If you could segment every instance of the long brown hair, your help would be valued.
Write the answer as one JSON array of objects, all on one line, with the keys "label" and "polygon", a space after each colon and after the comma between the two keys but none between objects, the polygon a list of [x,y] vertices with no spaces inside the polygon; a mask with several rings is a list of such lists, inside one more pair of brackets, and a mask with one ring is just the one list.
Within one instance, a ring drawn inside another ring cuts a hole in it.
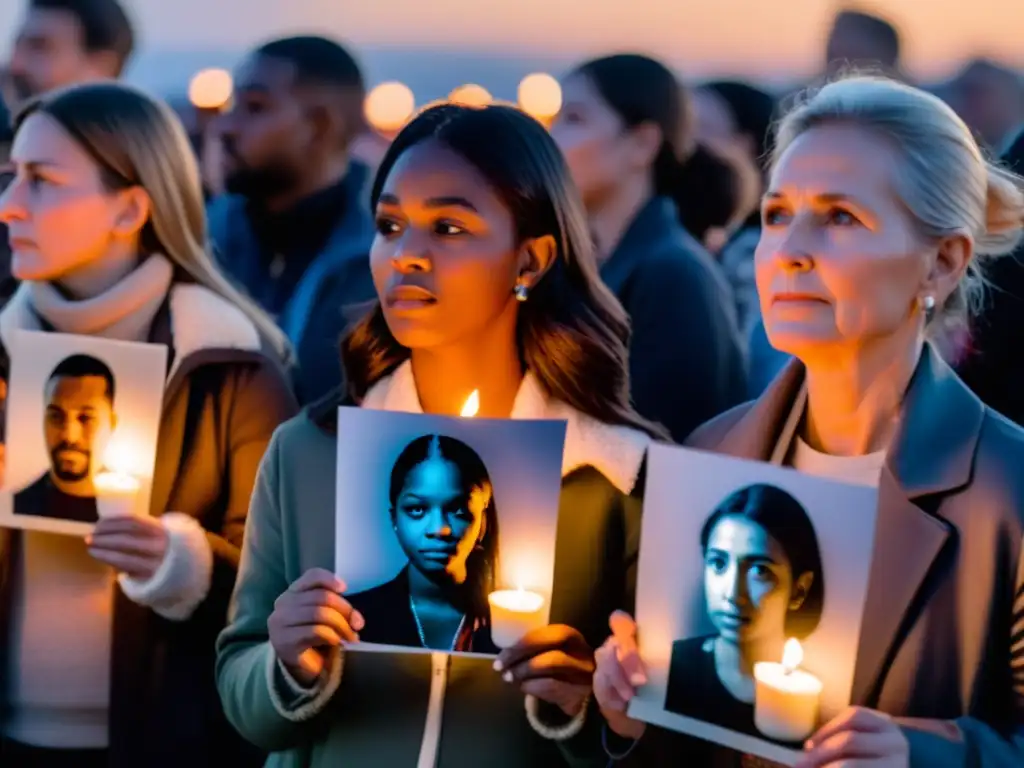
[{"label": "long brown hair", "polygon": [[170,108],[137,89],[118,83],[99,82],[74,86],[46,94],[25,104],[13,121],[17,133],[31,114],[42,112],[57,122],[97,164],[106,188],[115,190],[138,186],[145,190],[151,200],[151,211],[140,237],[141,256],[163,253],[175,266],[175,281],[198,283],[240,309],[253,323],[264,340],[284,363],[292,360],[291,346],[284,334],[264,311],[235,288],[211,256],[207,235],[205,207],[197,162],[182,124]]},{"label": "long brown hair", "polygon": [[[556,145],[542,125],[514,107],[499,105],[477,108],[443,103],[424,110],[398,135],[381,162],[372,188],[371,203],[375,209],[385,182],[395,163],[407,150],[430,138],[440,142],[475,167],[504,201],[516,222],[518,241],[553,236],[557,251],[553,264],[531,290],[529,300],[520,306],[517,323],[518,345],[525,368],[532,372],[548,395],[606,424],[631,426],[659,438],[667,436],[666,430],[642,418],[632,407],[629,394],[628,361],[629,322],[624,309],[599,278],[582,202]],[[379,303],[343,339],[342,354],[351,396],[360,402],[372,385],[395,370],[411,353],[391,335]]]}]

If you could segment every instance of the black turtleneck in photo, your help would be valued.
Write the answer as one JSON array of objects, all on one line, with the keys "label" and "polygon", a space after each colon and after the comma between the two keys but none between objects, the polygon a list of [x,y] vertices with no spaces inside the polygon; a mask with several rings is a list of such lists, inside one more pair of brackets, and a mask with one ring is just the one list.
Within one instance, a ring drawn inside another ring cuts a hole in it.
[{"label": "black turtleneck in photo", "polygon": [[43,517],[71,522],[96,523],[99,519],[96,497],[74,496],[66,493],[55,486],[48,471],[31,485],[14,495],[13,510],[15,515]]}]

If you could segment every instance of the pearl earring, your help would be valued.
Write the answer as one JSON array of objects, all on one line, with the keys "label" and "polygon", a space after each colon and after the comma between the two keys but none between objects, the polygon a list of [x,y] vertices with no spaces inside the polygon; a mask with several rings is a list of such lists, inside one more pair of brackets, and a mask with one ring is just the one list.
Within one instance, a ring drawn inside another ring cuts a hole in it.
[{"label": "pearl earring", "polygon": [[926,323],[930,323],[933,317],[936,305],[936,301],[934,296],[930,294],[926,294],[922,298],[920,303],[925,315]]},{"label": "pearl earring", "polygon": [[521,280],[517,280],[514,290],[515,299],[520,302],[525,302],[528,300],[529,290],[526,284]]}]

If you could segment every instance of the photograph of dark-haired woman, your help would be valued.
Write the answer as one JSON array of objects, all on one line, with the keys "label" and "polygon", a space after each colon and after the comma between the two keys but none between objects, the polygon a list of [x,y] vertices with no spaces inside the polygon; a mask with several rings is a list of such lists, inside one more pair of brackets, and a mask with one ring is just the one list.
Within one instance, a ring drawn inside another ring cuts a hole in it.
[{"label": "photograph of dark-haired woman", "polygon": [[487,467],[474,449],[457,438],[434,434],[416,438],[401,452],[392,469],[389,486],[389,514],[396,538],[409,563],[393,580],[369,590],[351,595],[348,602],[366,618],[367,626],[360,640],[383,644],[415,646],[437,650],[485,653],[498,653],[491,639],[488,595],[495,590],[498,555],[499,525],[493,486]]},{"label": "photograph of dark-haired woman", "polygon": [[[338,442],[335,532],[335,574],[345,583],[344,598],[363,619],[357,640],[345,645],[351,650],[381,653],[434,653],[493,657],[530,626],[543,626],[549,616],[554,577],[565,423],[560,421],[454,417],[344,407],[338,410],[339,432],[352,438]],[[509,614],[506,598],[523,590],[523,599],[541,600],[541,607],[520,615]],[[492,617],[492,596],[496,592],[499,606]]]},{"label": "photograph of dark-haired woman", "polygon": [[716,632],[673,642],[665,707],[669,712],[699,718],[736,731],[759,736],[754,719],[755,681],[753,671],[755,662],[780,660],[788,638],[806,640],[820,621],[825,592],[822,560],[814,527],[806,510],[794,496],[779,487],[763,483],[746,486],[730,494],[716,507],[701,528],[700,545],[704,563],[703,584],[707,615]]}]

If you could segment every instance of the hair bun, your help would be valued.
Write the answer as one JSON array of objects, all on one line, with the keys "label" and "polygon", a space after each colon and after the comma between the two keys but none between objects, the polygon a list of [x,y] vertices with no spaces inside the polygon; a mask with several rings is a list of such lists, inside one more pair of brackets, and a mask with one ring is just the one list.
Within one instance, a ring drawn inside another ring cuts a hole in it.
[{"label": "hair bun", "polygon": [[1021,177],[1002,167],[989,163],[988,168],[985,231],[976,244],[977,255],[983,257],[999,257],[1013,252],[1021,242],[1024,231],[1024,190]]}]

